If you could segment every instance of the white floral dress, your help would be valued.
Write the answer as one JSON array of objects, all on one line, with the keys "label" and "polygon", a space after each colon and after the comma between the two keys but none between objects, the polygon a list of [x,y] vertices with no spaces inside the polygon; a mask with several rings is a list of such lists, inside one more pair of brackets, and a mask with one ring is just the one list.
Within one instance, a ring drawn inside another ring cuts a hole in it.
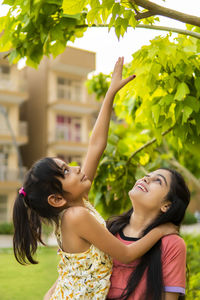
[{"label": "white floral dress", "polygon": [[[87,299],[102,300],[106,298],[110,285],[110,279],[112,268],[112,261],[110,257],[106,254],[97,248],[93,245],[86,251],[82,253],[67,253],[61,250],[61,231],[59,230],[60,226],[59,227],[56,235],[60,248],[57,253],[61,258],[58,268],[59,276],[57,285],[55,290],[50,300],[82,299]],[[85,201],[85,206],[94,217],[105,227],[105,221],[88,201]]]}]

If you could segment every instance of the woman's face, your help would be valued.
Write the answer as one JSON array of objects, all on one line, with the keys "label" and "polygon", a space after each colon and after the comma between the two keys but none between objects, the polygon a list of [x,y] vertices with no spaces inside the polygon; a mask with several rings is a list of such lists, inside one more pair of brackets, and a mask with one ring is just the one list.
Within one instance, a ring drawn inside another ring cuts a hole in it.
[{"label": "woman's face", "polygon": [[167,200],[165,198],[169,191],[171,182],[171,173],[167,170],[159,169],[155,171],[151,173],[150,173],[141,179],[137,181],[133,187],[129,192],[129,196],[132,202],[135,211],[139,209],[145,212],[156,214],[160,212],[161,207],[165,201],[163,200]]}]

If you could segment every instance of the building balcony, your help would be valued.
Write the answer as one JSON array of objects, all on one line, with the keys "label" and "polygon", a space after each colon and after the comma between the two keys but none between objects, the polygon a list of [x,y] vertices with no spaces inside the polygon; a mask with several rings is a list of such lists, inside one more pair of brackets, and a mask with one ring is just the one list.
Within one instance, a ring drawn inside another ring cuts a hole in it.
[{"label": "building balcony", "polygon": [[86,153],[88,146],[88,144],[83,142],[69,141],[68,141],[61,139],[54,139],[56,140],[49,141],[48,146],[50,148],[56,153],[69,153],[75,155],[82,155]]},{"label": "building balcony", "polygon": [[10,76],[3,76],[1,73],[0,76],[0,102],[5,103],[15,103],[19,104],[26,100],[28,97],[28,95],[26,87],[27,85],[25,80],[22,80],[19,73],[18,76],[17,76],[13,78]]},{"label": "building balcony", "polygon": [[99,103],[93,103],[74,101],[70,100],[66,98],[65,99],[61,98],[57,98],[59,99],[55,99],[50,105],[49,103],[49,108],[50,108],[56,111],[61,111],[71,113],[77,113],[81,115],[90,114],[94,113],[94,112],[98,111],[99,107]]},{"label": "building balcony", "polygon": [[[15,139],[18,145],[22,145],[27,143],[28,141],[28,135],[27,122],[23,121],[20,121],[18,127],[17,134],[15,134]],[[1,126],[0,129],[0,144],[13,144],[13,138],[9,129],[6,125],[7,124],[2,124],[5,126]]]},{"label": "building balcony", "polygon": [[75,48],[71,47],[68,46],[64,52],[56,57],[55,59],[50,60],[50,66],[52,70],[55,70],[66,73],[79,75],[83,76],[87,76],[87,74],[94,70],[95,70],[95,64],[96,54],[93,52]]},{"label": "building balcony", "polygon": [[5,104],[9,103],[20,104],[24,102],[24,101],[28,99],[28,93],[16,91],[5,89],[0,88],[0,103],[4,103]]},{"label": "building balcony", "polygon": [[19,185],[24,177],[27,170],[24,166],[20,169],[18,168],[9,168],[8,166],[2,165],[0,169],[0,183],[1,191],[4,187],[6,189],[10,187],[11,189],[11,183],[16,183],[13,185],[17,186]]}]

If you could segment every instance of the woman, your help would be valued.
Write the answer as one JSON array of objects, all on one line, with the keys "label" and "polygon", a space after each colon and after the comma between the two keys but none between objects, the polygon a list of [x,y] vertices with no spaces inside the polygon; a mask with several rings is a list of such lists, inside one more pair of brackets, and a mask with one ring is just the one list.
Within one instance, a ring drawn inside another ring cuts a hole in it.
[{"label": "woman", "polygon": [[[128,265],[122,264],[115,259],[111,281],[111,287],[108,295],[108,299],[151,300],[159,300],[163,299],[168,300],[175,300],[185,293],[186,261],[186,248],[183,239],[176,235],[170,235],[164,237],[158,242],[140,259]],[[126,244],[132,243],[148,233],[154,227],[167,222],[171,222],[179,226],[183,220],[185,212],[190,200],[190,193],[181,175],[174,170],[166,169],[161,168],[149,174],[136,182],[129,195],[133,208],[122,215],[109,220],[107,224],[109,230],[120,240]]]}]

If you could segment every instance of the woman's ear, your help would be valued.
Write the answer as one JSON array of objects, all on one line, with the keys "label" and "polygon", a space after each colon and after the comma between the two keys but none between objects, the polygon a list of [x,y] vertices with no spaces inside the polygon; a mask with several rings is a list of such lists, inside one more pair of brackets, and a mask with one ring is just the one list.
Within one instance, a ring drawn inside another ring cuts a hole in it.
[{"label": "woman's ear", "polygon": [[162,210],[160,211],[164,213],[167,212],[171,205],[171,202],[169,201],[167,201],[163,203],[160,209]]},{"label": "woman's ear", "polygon": [[49,204],[50,205],[54,207],[61,207],[65,205],[66,203],[66,199],[65,199],[60,195],[53,194],[49,195],[47,200]]}]

